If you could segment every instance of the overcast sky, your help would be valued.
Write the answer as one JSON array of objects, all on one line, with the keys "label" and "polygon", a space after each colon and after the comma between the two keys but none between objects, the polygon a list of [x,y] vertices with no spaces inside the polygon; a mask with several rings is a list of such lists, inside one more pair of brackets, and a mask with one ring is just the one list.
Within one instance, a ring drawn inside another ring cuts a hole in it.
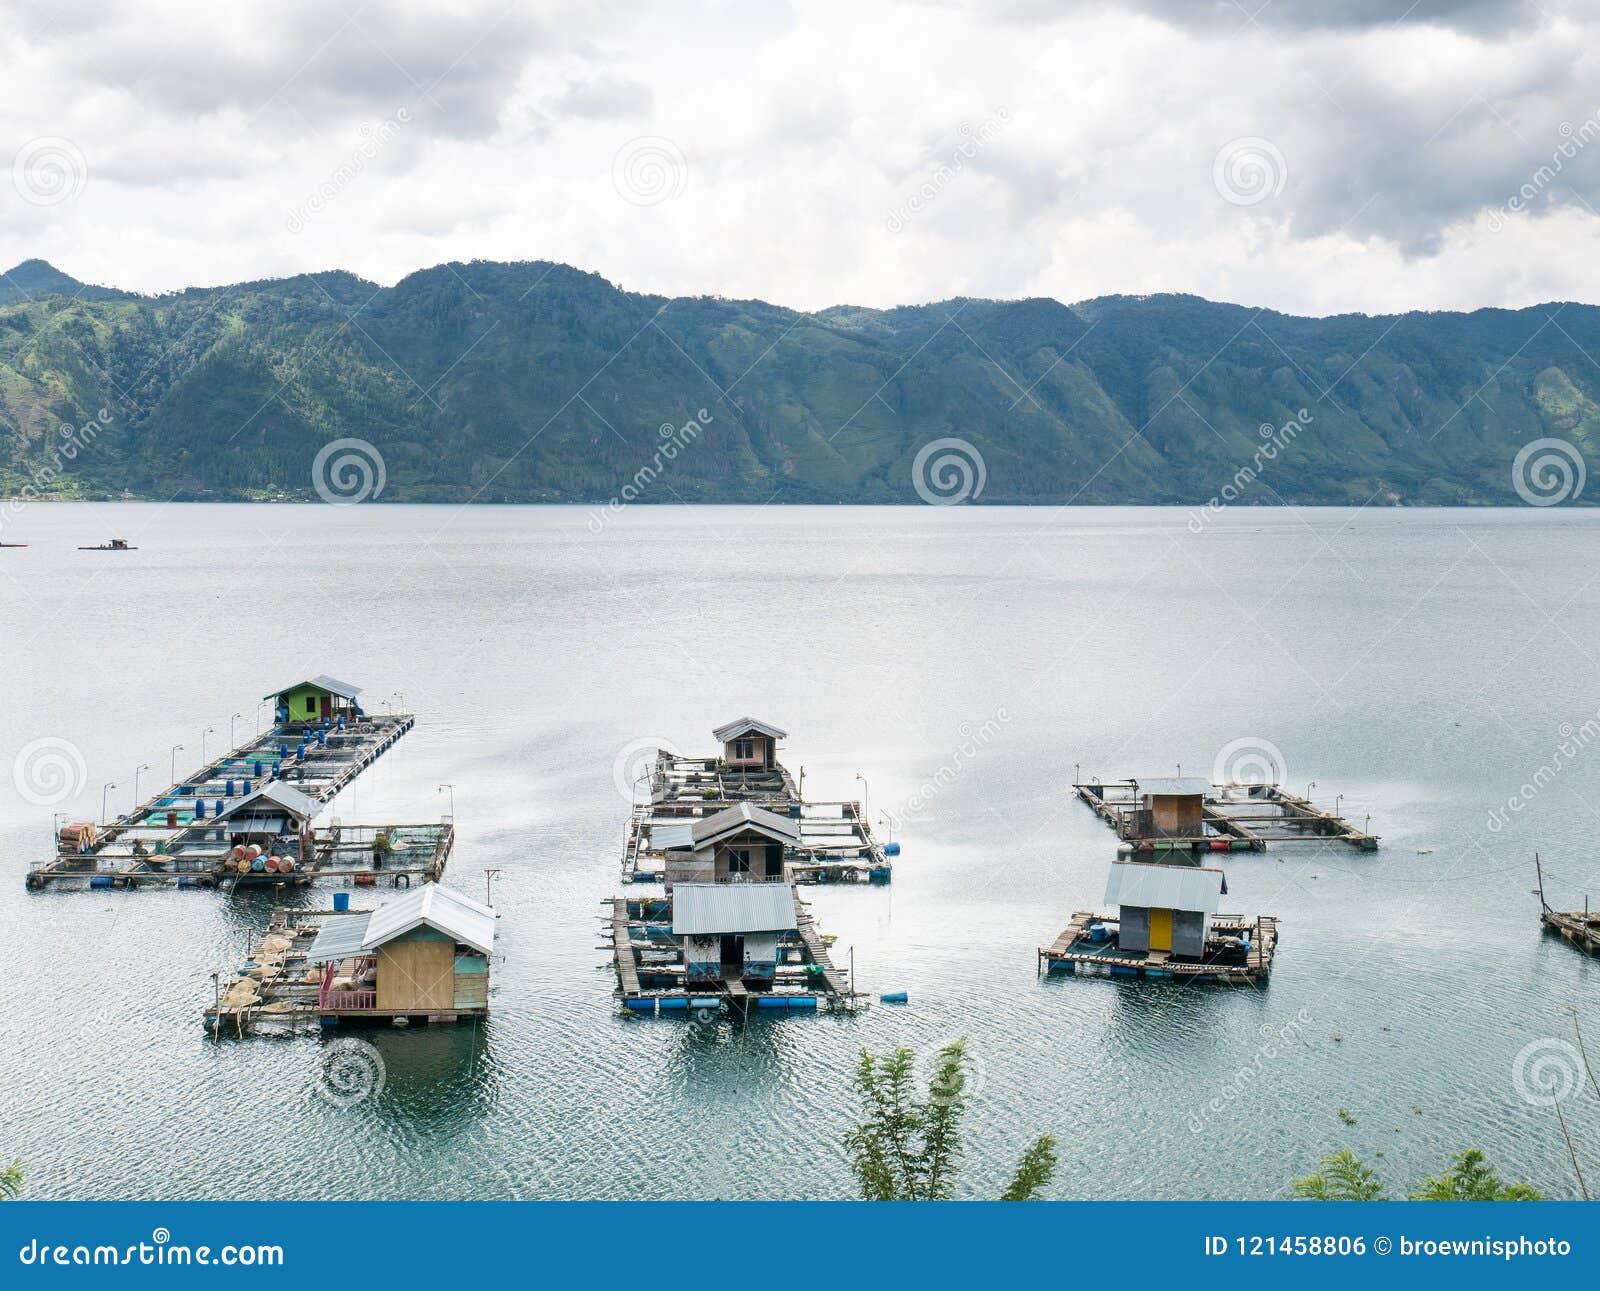
[{"label": "overcast sky", "polygon": [[13,0],[0,44],[0,142],[13,165],[0,191],[0,268],[36,255],[85,280],[153,292],[340,267],[385,284],[441,260],[552,259],[591,269],[632,290],[763,298],[806,309],[844,302],[880,306],[966,295],[1060,297],[1179,291],[1310,314],[1600,299],[1600,5],[1557,0],[1207,0],[911,2],[542,5],[274,0],[269,4],[52,4]]}]

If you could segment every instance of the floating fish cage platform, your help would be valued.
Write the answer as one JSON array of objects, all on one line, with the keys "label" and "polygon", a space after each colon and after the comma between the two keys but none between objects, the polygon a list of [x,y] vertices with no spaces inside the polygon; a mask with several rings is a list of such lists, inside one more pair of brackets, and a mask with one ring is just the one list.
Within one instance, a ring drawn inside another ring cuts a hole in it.
[{"label": "floating fish cage platform", "polygon": [[1314,805],[1310,800],[1271,783],[1231,782],[1211,785],[1203,794],[1198,822],[1176,832],[1162,831],[1144,805],[1138,780],[1075,782],[1073,791],[1113,829],[1129,851],[1266,851],[1270,845],[1316,841],[1338,841],[1364,851],[1376,850],[1379,838],[1354,828],[1344,818]]},{"label": "floating fish cage platform", "polygon": [[290,861],[290,867],[227,876],[225,863],[230,853],[231,822],[217,817],[253,791],[284,784],[310,799],[313,808],[324,806],[414,727],[414,715],[400,714],[371,717],[327,728],[301,723],[284,723],[208,763],[195,774],[158,793],[130,813],[105,824],[79,824],[57,829],[55,859],[31,866],[24,880],[29,888],[64,885],[70,888],[217,887],[228,876],[228,886],[300,886],[315,879],[320,861],[303,837],[286,828],[277,858]]},{"label": "floating fish cage platform", "polygon": [[1211,919],[1202,958],[1175,958],[1169,951],[1123,950],[1118,944],[1120,924],[1117,916],[1080,911],[1052,945],[1038,950],[1038,966],[1041,973],[1064,972],[1082,976],[1119,977],[1186,982],[1206,982],[1237,985],[1262,983],[1268,978],[1277,942],[1277,919],[1263,915],[1250,920],[1237,916],[1216,916]]},{"label": "floating fish cage platform", "polygon": [[[885,883],[893,877],[892,855],[899,852],[898,844],[879,844],[858,802],[848,801],[803,803],[795,799],[775,809],[799,824],[800,845],[785,848],[784,862],[787,875],[797,883]],[[656,832],[666,826],[673,830],[726,809],[733,804],[719,799],[635,804],[628,827],[622,866],[623,881],[631,883],[663,883],[666,857]]]},{"label": "floating fish cage platform", "polygon": [[614,996],[628,1015],[705,1016],[710,1012],[755,1010],[854,1011],[869,1001],[831,961],[827,943],[792,883],[787,887],[794,902],[796,929],[778,936],[778,960],[770,980],[750,982],[739,963],[724,966],[720,980],[690,979],[681,941],[672,934],[672,897],[614,897],[605,902],[611,912],[603,918],[618,983]]}]

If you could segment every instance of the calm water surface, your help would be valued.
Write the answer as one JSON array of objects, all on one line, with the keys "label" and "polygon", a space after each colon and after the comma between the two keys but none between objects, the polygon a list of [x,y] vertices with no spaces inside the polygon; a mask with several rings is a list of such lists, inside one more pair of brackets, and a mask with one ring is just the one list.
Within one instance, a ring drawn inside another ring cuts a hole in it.
[{"label": "calm water surface", "polygon": [[[1272,1197],[1330,1148],[1350,1145],[1399,1189],[1476,1143],[1504,1169],[1562,1195],[1575,1191],[1553,1112],[1520,1097],[1513,1068],[1553,1051],[1600,978],[1600,966],[1538,931],[1531,853],[1544,854],[1565,902],[1600,893],[1600,747],[1563,760],[1556,747],[1600,708],[1600,512],[1234,510],[1193,533],[1178,510],[632,508],[594,532],[580,508],[34,506],[6,532],[29,549],[0,551],[5,697],[0,714],[0,1156],[22,1155],[33,1197],[835,1197],[851,1187],[839,1139],[852,1113],[847,1078],[856,1051],[969,1036],[979,1062],[967,1184],[992,1194],[1029,1137],[1048,1130],[1062,1142],[1059,1197]],[[60,737],[82,750],[82,788],[57,809],[94,817],[106,782],[115,808],[164,780],[173,744],[182,765],[254,723],[262,692],[320,671],[364,684],[370,708],[398,692],[418,727],[335,804],[346,822],[436,818],[453,783],[461,836],[448,880],[479,896],[491,866],[503,919],[490,1022],[482,1027],[379,1033],[388,1082],[375,1100],[341,1109],[318,1097],[318,1037],[210,1043],[198,1023],[214,967],[234,964],[272,899],[199,892],[26,893],[24,869],[48,854],[52,811],[23,800],[9,771],[30,740]],[[787,727],[786,759],[816,796],[855,797],[865,776],[874,812],[912,810],[892,887],[811,889],[816,913],[872,990],[909,990],[911,1004],[858,1015],[699,1025],[618,1019],[597,932],[601,899],[614,891],[628,806],[613,782],[617,755],[640,738],[710,750],[710,727],[747,712]],[[1067,790],[1073,774],[1204,774],[1233,740],[1281,749],[1289,778],[1384,836],[1376,855],[1323,845],[1227,858],[1230,909],[1282,918],[1281,950],[1269,989],[1228,991],[1035,978],[1035,950],[1101,896],[1114,838]],[[1595,1142],[1600,1102],[1577,1093],[1562,1107],[1576,1132]],[[1494,831],[1489,816],[1553,762],[1527,806]],[[115,534],[142,548],[118,556],[73,550]]]}]

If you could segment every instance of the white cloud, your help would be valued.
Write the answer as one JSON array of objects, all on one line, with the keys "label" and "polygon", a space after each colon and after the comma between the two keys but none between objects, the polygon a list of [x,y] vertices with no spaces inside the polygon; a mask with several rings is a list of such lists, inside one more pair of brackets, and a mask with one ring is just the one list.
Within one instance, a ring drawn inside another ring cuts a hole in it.
[{"label": "white cloud", "polygon": [[[41,135],[72,140],[89,164],[77,197],[52,205],[0,200],[0,262],[40,255],[81,278],[153,291],[337,267],[386,283],[443,259],[557,259],[660,294],[720,293],[813,308],[841,302],[888,306],[961,294],[1058,296],[1183,291],[1299,312],[1520,305],[1557,298],[1600,300],[1600,136],[1597,16],[1576,5],[1429,0],[1396,26],[1377,3],[1235,5],[1152,0],[1136,7],[882,3],[824,6],[575,4],[528,22],[515,3],[320,5],[301,1],[234,6],[120,5],[64,27],[33,12],[0,48],[5,159]],[[638,137],[669,139],[687,166],[666,200],[644,205],[617,192],[612,159]],[[1212,181],[1218,150],[1236,139],[1265,139],[1281,172],[1260,201],[1228,201]]]}]

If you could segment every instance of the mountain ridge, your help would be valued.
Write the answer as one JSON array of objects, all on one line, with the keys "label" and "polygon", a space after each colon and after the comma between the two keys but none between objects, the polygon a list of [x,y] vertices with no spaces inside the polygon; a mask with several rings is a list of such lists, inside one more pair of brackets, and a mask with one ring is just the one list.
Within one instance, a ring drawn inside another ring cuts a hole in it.
[{"label": "mountain ridge", "polygon": [[[936,440],[960,440],[982,503],[1520,504],[1516,454],[1535,439],[1558,438],[1587,466],[1600,439],[1600,308],[1568,301],[1529,307],[1310,318],[1180,294],[1106,296],[1068,304],[1044,296],[1002,301],[968,297],[882,309],[841,304],[810,313],[760,301],[628,292],[594,272],[552,262],[456,261],[415,271],[386,288],[340,269],[152,296],[85,284],[38,259],[0,275],[0,492],[70,497],[317,498],[316,455],[334,439],[365,440],[382,464],[384,500],[608,502],[626,490],[643,501],[921,502],[929,492],[923,449]],[[693,424],[693,437],[665,463],[657,459],[665,432]],[[63,441],[90,424],[93,443],[64,458]]]}]

